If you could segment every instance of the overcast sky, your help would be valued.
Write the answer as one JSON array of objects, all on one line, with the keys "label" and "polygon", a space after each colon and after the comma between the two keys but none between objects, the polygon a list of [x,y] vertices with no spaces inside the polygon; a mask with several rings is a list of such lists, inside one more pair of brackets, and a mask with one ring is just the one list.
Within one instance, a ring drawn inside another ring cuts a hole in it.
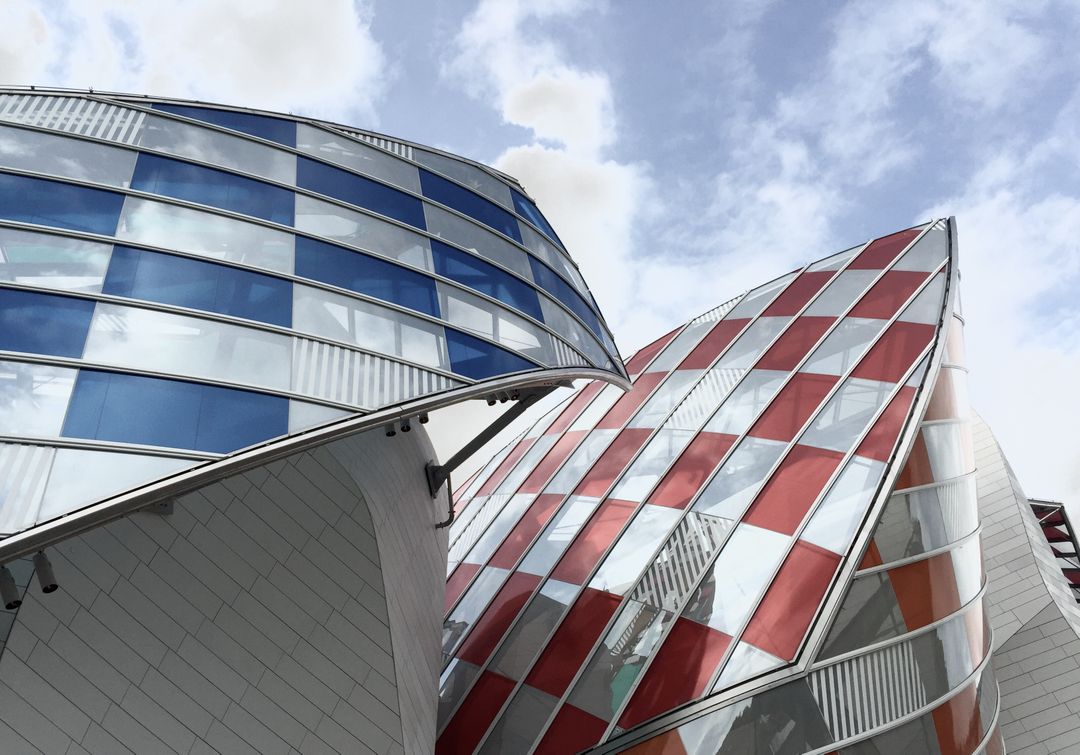
[{"label": "overcast sky", "polygon": [[448,149],[494,165],[522,179],[576,257],[625,354],[744,289],[834,251],[938,215],[957,215],[973,403],[993,427],[1029,495],[1080,503],[1080,296],[1080,5],[1073,0],[850,2],[815,0],[656,3],[630,0],[458,1],[242,0],[1,0],[0,5],[0,82],[111,89],[250,105],[340,120]]}]

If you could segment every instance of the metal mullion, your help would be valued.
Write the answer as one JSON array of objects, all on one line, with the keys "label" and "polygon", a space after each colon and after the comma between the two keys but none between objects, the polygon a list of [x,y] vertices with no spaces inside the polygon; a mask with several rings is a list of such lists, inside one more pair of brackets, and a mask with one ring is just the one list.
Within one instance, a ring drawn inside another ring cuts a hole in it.
[{"label": "metal mullion", "polygon": [[981,522],[976,529],[958,539],[938,548],[911,556],[856,571],[853,578],[857,578],[874,574],[926,560],[935,556],[950,552],[960,547],[973,538],[980,537],[982,530]]},{"label": "metal mullion", "polygon": [[999,723],[1001,711],[1001,697],[1000,688],[995,676],[993,682],[997,690],[997,699],[993,718],[987,727],[987,731],[983,738],[974,751],[974,755],[984,755],[994,734],[997,729]]},{"label": "metal mullion", "polygon": [[[725,457],[701,487],[698,494],[705,489],[734,450],[749,433],[757,419],[763,414],[820,346],[861,300],[907,251],[920,241],[932,227],[934,223],[928,223],[918,236],[896,254],[889,266],[882,269],[863,291],[835,320],[790,372],[767,405],[748,426],[737,442],[732,445]],[[820,413],[857,367],[909,305],[929,284],[940,269],[947,264],[948,259],[931,272],[916,291],[912,293],[887,322],[873,342],[868,345],[856,362],[840,375],[831,389],[822,399],[817,409],[805,422],[803,426],[793,437],[786,449],[762,479],[762,487],[774,475],[801,437],[817,418]],[[702,582],[707,577],[730,537],[760,493],[759,487],[739,518],[725,535],[724,540],[701,572],[675,613],[675,619],[662,633],[656,645],[657,651],[648,657],[632,683],[629,690],[619,708],[615,711],[603,738],[609,737],[636,690],[651,666],[686,605]],[[770,584],[783,564],[809,519],[842,470],[848,458],[858,446],[858,441],[837,467],[792,537],[784,557],[778,564],[768,584]],[[706,688],[712,688],[737,644],[745,628],[763,597],[763,592],[737,634],[732,637],[732,641],[722,656]],[[873,425],[875,420],[904,385],[904,380],[900,380],[888,401],[884,402],[860,437],[859,443]],[[865,245],[858,251],[829,280],[834,281],[866,247]],[[827,283],[804,306],[792,322],[827,288]],[[919,356],[909,369],[908,374],[919,366],[923,355]],[[686,506],[686,512],[691,511],[697,497]]]},{"label": "metal mullion", "polygon": [[900,489],[895,489],[891,491],[890,496],[894,495],[907,494],[940,487],[973,477],[977,474],[977,470],[973,470],[942,481],[936,481],[932,482]]},{"label": "metal mullion", "polygon": [[211,461],[223,458],[228,454],[196,451],[162,446],[150,446],[141,444],[91,439],[80,439],[63,437],[23,436],[4,434],[0,436],[0,443],[6,443],[57,448],[67,448],[106,451],[199,461]]}]

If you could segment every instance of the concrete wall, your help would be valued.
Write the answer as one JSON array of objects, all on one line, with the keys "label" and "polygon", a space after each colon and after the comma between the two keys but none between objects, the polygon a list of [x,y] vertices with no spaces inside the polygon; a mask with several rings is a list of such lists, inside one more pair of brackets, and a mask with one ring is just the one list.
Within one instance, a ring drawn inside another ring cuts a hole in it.
[{"label": "concrete wall", "polygon": [[389,438],[373,431],[224,480],[177,500],[173,515],[137,513],[49,550],[62,589],[46,596],[31,585],[0,657],[0,753],[66,753],[366,753],[424,752],[433,750],[438,661],[438,627],[445,566],[446,536],[432,527],[445,513],[445,496],[432,502],[421,471],[432,450],[422,431]]}]

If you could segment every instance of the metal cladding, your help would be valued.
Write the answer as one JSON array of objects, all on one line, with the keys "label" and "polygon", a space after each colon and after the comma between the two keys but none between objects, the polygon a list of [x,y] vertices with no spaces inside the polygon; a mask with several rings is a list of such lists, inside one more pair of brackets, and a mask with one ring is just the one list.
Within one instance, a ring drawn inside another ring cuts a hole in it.
[{"label": "metal cladding", "polygon": [[[238,452],[337,420],[405,406],[416,412],[473,396],[489,384],[505,392],[584,376],[625,384],[622,362],[586,284],[547,220],[514,180],[476,163],[416,145],[316,120],[130,95],[0,88],[0,538],[24,534],[95,503],[198,465],[207,470]],[[2,560],[30,552],[9,538]]]},{"label": "metal cladding", "polygon": [[572,752],[590,748],[648,753],[843,752],[1001,752],[996,683],[988,666],[991,633],[983,611],[984,582],[952,220],[941,220],[877,239],[817,262],[736,298],[640,350],[627,364],[632,391],[588,383],[504,450],[458,492],[459,517],[451,531],[438,752]]}]

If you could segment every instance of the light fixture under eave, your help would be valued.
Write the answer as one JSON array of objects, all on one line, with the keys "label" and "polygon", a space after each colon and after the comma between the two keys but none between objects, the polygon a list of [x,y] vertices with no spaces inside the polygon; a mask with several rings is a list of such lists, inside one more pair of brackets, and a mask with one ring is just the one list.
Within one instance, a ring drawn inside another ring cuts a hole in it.
[{"label": "light fixture under eave", "polygon": [[43,551],[38,551],[33,558],[35,570],[42,592],[46,594],[54,592],[58,587],[57,581],[50,561]]},{"label": "light fixture under eave", "polygon": [[11,571],[5,566],[0,566],[0,600],[4,602],[4,607],[8,610],[18,609],[22,602],[20,593],[15,583]]}]

